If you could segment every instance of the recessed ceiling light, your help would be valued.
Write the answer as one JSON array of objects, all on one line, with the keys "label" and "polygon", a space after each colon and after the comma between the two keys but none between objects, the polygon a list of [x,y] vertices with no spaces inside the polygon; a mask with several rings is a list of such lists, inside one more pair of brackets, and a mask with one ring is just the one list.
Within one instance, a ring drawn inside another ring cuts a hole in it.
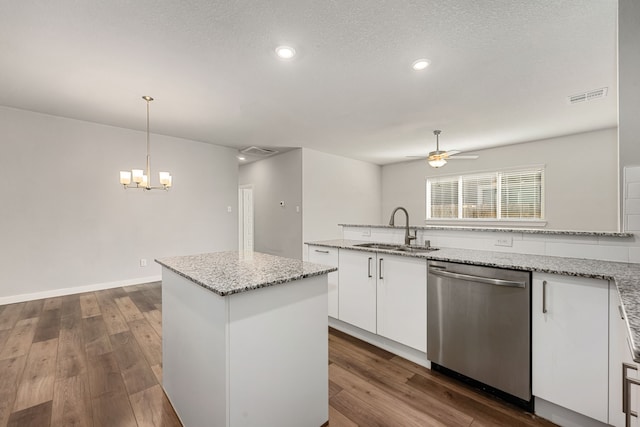
[{"label": "recessed ceiling light", "polygon": [[278,46],[275,50],[277,56],[282,59],[290,59],[294,57],[296,53],[295,49],[293,47],[287,46]]},{"label": "recessed ceiling light", "polygon": [[246,159],[246,157],[242,156],[238,156],[237,158],[241,161],[245,161]]},{"label": "recessed ceiling light", "polygon": [[423,69],[427,68],[430,64],[429,60],[425,59],[418,59],[412,63],[412,69],[416,71],[425,70]]}]

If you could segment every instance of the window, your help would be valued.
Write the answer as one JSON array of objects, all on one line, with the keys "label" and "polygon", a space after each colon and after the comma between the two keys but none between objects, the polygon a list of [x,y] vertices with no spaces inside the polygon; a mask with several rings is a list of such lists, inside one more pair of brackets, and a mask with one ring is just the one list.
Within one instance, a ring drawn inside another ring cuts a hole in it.
[{"label": "window", "polygon": [[498,171],[494,172],[434,178],[427,179],[427,219],[476,220],[490,220],[527,221],[544,219],[543,205],[544,183],[544,168],[540,167],[526,169]]}]

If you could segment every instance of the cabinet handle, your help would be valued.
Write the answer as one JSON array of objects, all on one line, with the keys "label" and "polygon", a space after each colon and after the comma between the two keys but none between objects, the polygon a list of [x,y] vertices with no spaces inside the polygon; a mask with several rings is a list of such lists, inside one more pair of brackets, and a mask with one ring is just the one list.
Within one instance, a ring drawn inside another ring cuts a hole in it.
[{"label": "cabinet handle", "polygon": [[542,284],[542,313],[545,314],[547,313],[546,302],[546,292],[547,282],[545,279]]},{"label": "cabinet handle", "polygon": [[368,277],[370,278],[372,277],[371,272],[371,265],[372,257],[369,257],[368,260]]},{"label": "cabinet handle", "polygon": [[330,252],[327,250],[321,250],[315,249],[315,252],[327,254]]},{"label": "cabinet handle", "polygon": [[382,270],[382,268],[383,258],[380,258],[379,263],[379,279],[383,279]]},{"label": "cabinet handle", "polygon": [[627,375],[627,370],[633,370],[638,371],[637,367],[631,364],[623,363],[622,367],[622,371],[623,387],[622,392],[623,396],[622,401],[623,406],[622,410],[625,415],[625,427],[631,427],[631,417],[638,417],[637,412],[631,410],[629,401],[631,394],[631,385],[640,385],[640,381],[633,378],[629,378]]}]

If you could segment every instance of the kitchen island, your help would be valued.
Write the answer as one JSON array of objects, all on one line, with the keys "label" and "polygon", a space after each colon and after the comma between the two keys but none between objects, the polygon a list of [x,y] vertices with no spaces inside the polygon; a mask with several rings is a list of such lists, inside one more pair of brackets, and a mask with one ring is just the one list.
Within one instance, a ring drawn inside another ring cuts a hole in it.
[{"label": "kitchen island", "polygon": [[320,426],[328,420],[328,373],[327,274],[336,268],[254,252],[220,252],[197,255],[166,258],[155,260],[162,265],[163,341],[163,387],[184,426]]}]

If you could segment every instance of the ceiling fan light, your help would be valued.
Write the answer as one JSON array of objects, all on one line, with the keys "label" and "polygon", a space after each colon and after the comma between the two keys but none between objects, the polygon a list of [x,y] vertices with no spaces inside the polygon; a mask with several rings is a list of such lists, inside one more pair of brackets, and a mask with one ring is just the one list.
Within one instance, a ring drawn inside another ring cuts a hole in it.
[{"label": "ceiling fan light", "polygon": [[436,168],[438,168],[443,166],[448,162],[443,158],[435,158],[433,159],[428,159],[428,163],[431,167]]}]

